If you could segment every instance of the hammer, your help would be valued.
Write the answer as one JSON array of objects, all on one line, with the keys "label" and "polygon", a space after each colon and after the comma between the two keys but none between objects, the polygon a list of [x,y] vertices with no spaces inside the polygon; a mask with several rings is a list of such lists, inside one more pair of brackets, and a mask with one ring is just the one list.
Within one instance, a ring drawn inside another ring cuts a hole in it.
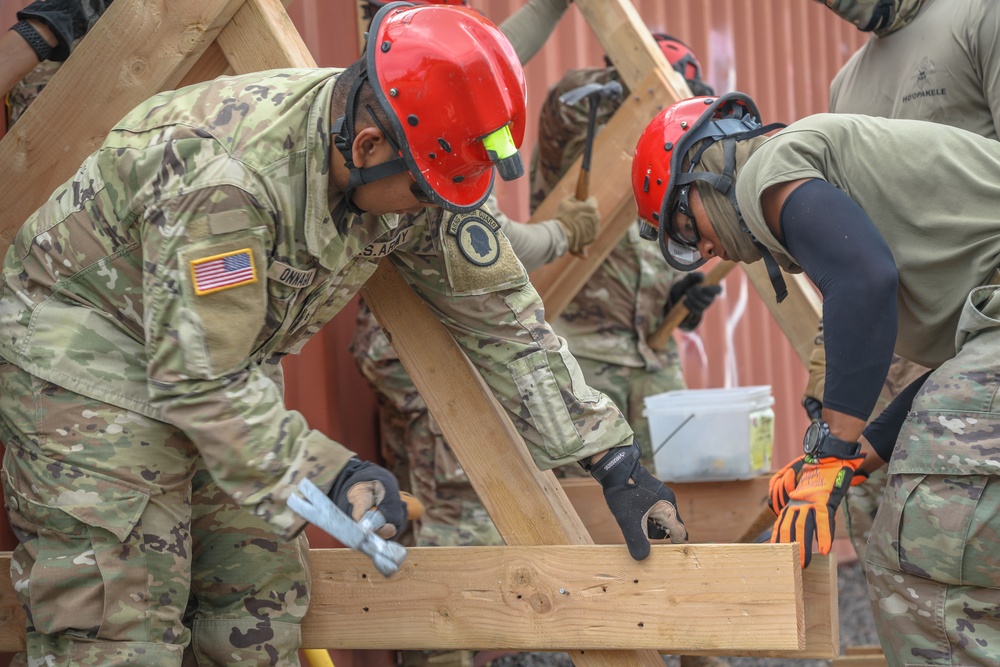
[{"label": "hammer", "polygon": [[[370,509],[357,522],[335,505],[327,495],[308,479],[301,479],[297,488],[304,498],[293,494],[288,499],[287,505],[303,518],[322,529],[347,547],[362,552],[371,559],[376,569],[385,577],[390,577],[398,571],[407,554],[406,548],[397,543],[385,540],[375,532],[387,522],[384,515],[376,509]],[[418,500],[408,494],[401,494],[407,507],[408,518],[419,518],[423,511],[423,507]]]},{"label": "hammer", "polygon": [[589,83],[571,90],[558,97],[560,102],[569,106],[573,106],[586,98],[589,102],[587,130],[583,150],[583,155],[575,193],[576,199],[582,201],[587,199],[589,195],[589,176],[597,113],[600,104],[604,99],[617,100],[624,91],[620,82],[614,80],[604,84],[596,83]]},{"label": "hammer", "polygon": [[589,192],[589,175],[597,112],[601,102],[605,99],[616,100],[622,95],[623,89],[620,82],[614,80],[605,84],[595,83],[589,83],[571,90],[558,97],[560,102],[569,106],[573,106],[586,98],[589,102],[587,131],[583,149],[583,156],[576,189],[576,198],[581,201],[587,199]]}]

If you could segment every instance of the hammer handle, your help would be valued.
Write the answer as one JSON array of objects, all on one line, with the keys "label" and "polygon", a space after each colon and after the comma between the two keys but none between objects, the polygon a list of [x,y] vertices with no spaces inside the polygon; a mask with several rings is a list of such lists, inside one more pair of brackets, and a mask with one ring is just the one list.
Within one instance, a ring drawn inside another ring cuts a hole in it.
[{"label": "hammer handle", "polygon": [[587,199],[589,195],[589,170],[581,166],[576,186],[575,197],[578,201],[583,201]]},{"label": "hammer handle", "polygon": [[[690,312],[688,308],[679,302],[671,308],[660,325],[648,339],[647,343],[652,350],[660,351],[665,347],[675,328],[681,324]],[[736,266],[736,262],[720,260],[707,274],[701,285],[711,285],[718,284]]]}]

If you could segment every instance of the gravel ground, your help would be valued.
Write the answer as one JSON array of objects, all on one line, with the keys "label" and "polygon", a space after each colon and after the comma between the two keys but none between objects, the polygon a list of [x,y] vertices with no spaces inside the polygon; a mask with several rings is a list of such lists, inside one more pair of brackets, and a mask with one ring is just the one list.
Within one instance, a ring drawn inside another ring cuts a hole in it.
[{"label": "gravel ground", "polygon": [[[841,650],[848,646],[878,645],[878,640],[873,627],[872,616],[867,594],[865,578],[859,562],[840,566],[838,572],[839,614],[841,638]],[[566,653],[521,653],[498,658],[492,661],[491,667],[574,667],[571,660]],[[733,667],[828,667],[830,663],[826,660],[767,659],[757,658],[727,658],[726,662]],[[664,656],[665,667],[679,667],[680,659],[676,656]]]}]

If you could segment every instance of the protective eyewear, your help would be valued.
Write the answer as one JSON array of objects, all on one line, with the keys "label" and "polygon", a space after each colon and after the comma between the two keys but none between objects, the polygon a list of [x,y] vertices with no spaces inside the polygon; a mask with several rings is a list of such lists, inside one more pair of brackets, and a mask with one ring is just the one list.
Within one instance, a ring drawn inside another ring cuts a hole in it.
[{"label": "protective eyewear", "polygon": [[689,198],[690,184],[679,187],[669,222],[671,231],[670,236],[675,241],[690,248],[696,248],[700,240],[700,236],[695,218],[690,209]]}]

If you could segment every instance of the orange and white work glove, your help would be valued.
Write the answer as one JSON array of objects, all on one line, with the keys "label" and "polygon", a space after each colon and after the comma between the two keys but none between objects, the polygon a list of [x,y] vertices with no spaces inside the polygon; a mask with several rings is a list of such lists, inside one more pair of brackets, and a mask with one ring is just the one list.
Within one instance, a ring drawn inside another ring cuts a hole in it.
[{"label": "orange and white work glove", "polygon": [[577,254],[581,252],[596,239],[600,221],[597,198],[592,196],[585,200],[579,200],[570,195],[559,202],[555,216],[562,226],[567,239],[568,250],[572,253]]},{"label": "orange and white work glove", "polygon": [[[769,491],[768,504],[777,516],[789,502],[791,493],[795,490],[800,478],[803,468],[806,464],[806,456],[804,455],[793,460],[781,469],[772,475],[769,484]],[[866,471],[859,469],[855,471],[850,486],[857,486],[867,480],[869,475]]]},{"label": "orange and white work glove", "polygon": [[[817,460],[806,456],[793,489],[787,493],[787,502],[778,514],[771,538],[771,543],[784,543],[799,542],[801,549],[802,566],[807,567],[812,557],[813,539],[817,541],[820,554],[828,554],[831,548],[835,530],[835,517],[837,508],[856,477],[862,481],[868,475],[858,470],[865,458],[864,454],[849,458],[825,457]],[[776,495],[780,497],[786,487],[779,485],[772,478],[772,502]],[[782,487],[776,492],[775,486]]]}]

